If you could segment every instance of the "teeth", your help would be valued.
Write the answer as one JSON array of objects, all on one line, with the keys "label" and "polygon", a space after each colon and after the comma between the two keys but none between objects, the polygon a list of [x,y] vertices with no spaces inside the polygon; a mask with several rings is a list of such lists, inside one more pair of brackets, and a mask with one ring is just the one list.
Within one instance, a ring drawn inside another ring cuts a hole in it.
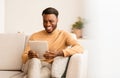
[{"label": "teeth", "polygon": [[53,27],[47,27],[47,29],[51,29]]}]

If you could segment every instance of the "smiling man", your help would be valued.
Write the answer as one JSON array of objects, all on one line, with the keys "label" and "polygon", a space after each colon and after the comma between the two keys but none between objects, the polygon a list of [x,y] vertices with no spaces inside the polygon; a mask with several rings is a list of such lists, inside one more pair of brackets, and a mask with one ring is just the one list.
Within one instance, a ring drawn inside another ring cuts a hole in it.
[{"label": "smiling man", "polygon": [[[48,51],[46,51],[44,55],[45,59],[46,60],[39,60],[39,56],[38,56],[37,52],[31,50],[29,45],[27,45],[24,52],[22,56],[23,64],[24,64],[23,71],[27,73],[28,74],[27,77],[29,78],[50,78],[51,76],[51,68],[53,61],[54,63],[54,58],[58,56],[68,57],[76,53],[82,53],[83,51],[83,47],[78,43],[77,42],[74,38],[72,38],[71,34],[65,31],[57,29],[58,17],[59,13],[58,12],[55,8],[49,7],[44,10],[43,10],[42,14],[43,18],[43,25],[45,29],[46,30],[42,30],[31,35],[30,39],[28,39],[33,41],[38,40],[44,40],[48,42]],[[71,46],[71,48],[66,48],[69,46]],[[44,72],[46,73],[43,73]],[[44,74],[44,77],[43,76]]]},{"label": "smiling man", "polygon": [[55,14],[57,15],[53,14],[44,14],[44,11],[42,15],[43,15],[43,24],[46,31],[46,32],[51,33],[56,29],[58,20],[58,13]]}]

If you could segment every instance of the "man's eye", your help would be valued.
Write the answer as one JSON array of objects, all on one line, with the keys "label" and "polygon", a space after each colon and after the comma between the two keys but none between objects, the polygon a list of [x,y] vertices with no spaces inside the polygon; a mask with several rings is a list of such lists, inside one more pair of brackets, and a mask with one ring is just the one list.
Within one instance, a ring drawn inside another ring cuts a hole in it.
[{"label": "man's eye", "polygon": [[52,22],[51,23],[55,21],[51,20],[48,22]]}]

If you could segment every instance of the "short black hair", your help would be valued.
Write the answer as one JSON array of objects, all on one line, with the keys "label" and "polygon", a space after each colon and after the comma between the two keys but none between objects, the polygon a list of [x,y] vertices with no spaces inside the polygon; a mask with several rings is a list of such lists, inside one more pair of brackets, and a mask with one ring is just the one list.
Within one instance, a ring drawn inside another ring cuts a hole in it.
[{"label": "short black hair", "polygon": [[55,8],[49,7],[45,9],[44,9],[42,13],[42,15],[47,14],[55,14],[57,18],[59,14],[59,13]]}]

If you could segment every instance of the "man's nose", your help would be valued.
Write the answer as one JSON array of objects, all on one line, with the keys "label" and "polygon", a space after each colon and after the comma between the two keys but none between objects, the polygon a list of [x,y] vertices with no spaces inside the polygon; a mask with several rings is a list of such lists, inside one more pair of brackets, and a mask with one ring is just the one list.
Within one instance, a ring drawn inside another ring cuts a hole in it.
[{"label": "man's nose", "polygon": [[47,22],[46,26],[50,26],[51,25],[50,22]]}]

